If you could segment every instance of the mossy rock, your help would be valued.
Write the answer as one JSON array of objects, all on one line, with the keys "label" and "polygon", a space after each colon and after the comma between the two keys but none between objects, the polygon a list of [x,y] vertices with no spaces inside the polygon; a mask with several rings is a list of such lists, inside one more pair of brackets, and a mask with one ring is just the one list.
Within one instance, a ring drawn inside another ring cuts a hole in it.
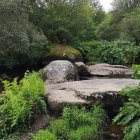
[{"label": "mossy rock", "polygon": [[55,45],[55,47],[54,45],[50,51],[49,58],[52,60],[68,60],[74,62],[78,61],[82,61],[83,59],[82,54],[77,50],[70,46],[64,45]]}]

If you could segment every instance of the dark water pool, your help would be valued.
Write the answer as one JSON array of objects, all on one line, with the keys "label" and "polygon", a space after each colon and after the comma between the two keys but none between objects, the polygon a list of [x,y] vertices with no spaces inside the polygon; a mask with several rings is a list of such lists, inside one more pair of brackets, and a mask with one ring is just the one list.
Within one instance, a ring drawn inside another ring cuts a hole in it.
[{"label": "dark water pool", "polygon": [[3,86],[2,82],[3,80],[7,80],[12,81],[15,77],[19,79],[19,80],[23,78],[24,76],[24,74],[27,70],[31,72],[33,71],[37,71],[43,67],[42,65],[38,65],[36,66],[31,66],[33,67],[29,66],[22,66],[16,67],[12,69],[0,68],[0,92],[3,91]]}]

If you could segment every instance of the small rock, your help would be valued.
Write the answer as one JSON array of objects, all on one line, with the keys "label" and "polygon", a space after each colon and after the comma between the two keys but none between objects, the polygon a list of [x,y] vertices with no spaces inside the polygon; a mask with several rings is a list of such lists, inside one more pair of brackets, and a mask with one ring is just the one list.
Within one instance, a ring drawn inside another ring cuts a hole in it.
[{"label": "small rock", "polygon": [[82,62],[76,62],[74,63],[77,69],[80,76],[91,76],[91,74],[87,66],[88,65],[86,65]]}]

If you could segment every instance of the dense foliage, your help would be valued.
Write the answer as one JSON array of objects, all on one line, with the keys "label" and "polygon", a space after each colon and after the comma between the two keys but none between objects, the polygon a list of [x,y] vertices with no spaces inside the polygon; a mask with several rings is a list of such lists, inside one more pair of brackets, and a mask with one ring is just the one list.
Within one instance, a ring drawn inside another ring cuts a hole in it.
[{"label": "dense foliage", "polygon": [[37,134],[32,136],[32,139],[35,140],[57,140],[56,136],[52,133],[46,130],[40,130]]},{"label": "dense foliage", "polygon": [[[111,12],[105,13],[98,0],[0,0],[0,67],[12,68],[16,66],[27,65],[27,66],[57,59],[67,59],[71,61],[81,61],[84,59],[85,62],[97,62],[114,64],[133,65],[132,68],[134,72],[133,78],[140,78],[140,0],[113,0]],[[30,73],[27,72],[21,81],[15,78],[12,82],[8,81],[3,81],[5,89],[4,93],[0,94],[0,139],[8,139],[7,136],[16,139],[16,134],[27,130],[31,125],[35,115],[39,113],[43,114],[47,113],[46,104],[44,100],[45,87],[44,83],[38,74],[34,72]],[[57,140],[94,140],[101,138],[106,118],[106,112],[99,106],[95,106],[91,109],[87,110],[86,108],[79,107],[73,106],[75,107],[65,107],[61,118],[51,122],[48,129],[39,131],[36,135],[32,135],[32,139],[37,140]],[[121,93],[122,95],[127,97],[128,100],[120,110],[120,112],[113,121],[126,126],[124,133],[124,140],[139,140],[140,128],[140,85],[137,86],[125,88]]]},{"label": "dense foliage", "polygon": [[94,34],[95,29],[97,24],[101,22],[104,15],[102,8],[98,2],[99,1],[91,0],[69,0],[71,1],[65,0],[54,0],[52,1],[44,0],[44,4],[43,1],[39,6],[38,3],[34,3],[34,8],[33,8],[35,12],[31,14],[31,18],[32,22],[41,28],[47,37],[51,42],[58,43],[70,43],[74,41],[76,41],[81,38],[88,38],[95,37]]},{"label": "dense foliage", "polygon": [[108,13],[107,13],[105,18],[101,24],[97,27],[96,34],[99,39],[103,39],[110,40],[119,39],[124,40],[133,41],[138,45],[140,42],[140,31],[139,27],[140,23],[140,4],[139,0],[113,0],[113,10]]},{"label": "dense foliage", "polygon": [[48,51],[48,42],[53,43],[69,43],[73,44],[79,40],[85,40],[95,38],[95,30],[98,24],[104,19],[105,13],[102,8],[99,2],[94,0],[73,0],[69,1],[65,0],[55,0],[51,1],[45,0],[9,0],[11,1],[5,0],[1,0],[0,3],[0,66],[11,68],[18,65],[28,65],[35,64],[44,58],[44,56]]},{"label": "dense foliage", "polygon": [[16,65],[28,64],[36,63],[40,58],[43,50],[45,50],[46,46],[47,43],[46,38],[41,31],[30,22],[29,23],[29,18],[28,14],[31,10],[31,8],[28,0],[23,0],[25,1],[19,0],[1,0],[0,3],[0,66],[12,67]]},{"label": "dense foliage", "polygon": [[[73,0],[69,1],[65,0],[55,0],[51,1],[47,0],[5,0],[1,0],[0,5],[0,66],[13,67],[19,65],[29,65],[34,64],[43,60],[48,60],[49,48],[49,44],[53,43],[60,44],[70,44],[76,46],[79,41],[85,42],[89,44],[94,40],[106,40],[111,41],[118,40],[126,40],[135,43],[131,44],[118,46],[119,45],[113,42],[109,43],[105,42],[97,43],[98,42],[93,43],[93,47],[98,45],[97,49],[92,49],[88,47],[84,46],[83,50],[83,43],[78,46],[78,49],[82,51],[84,56],[86,60],[91,61],[98,61],[111,63],[116,64],[132,64],[135,60],[135,56],[139,64],[140,52],[136,46],[139,46],[140,40],[140,27],[139,29],[140,21],[140,6],[138,0],[128,0],[130,1],[122,0],[113,0],[113,7],[111,11],[105,14],[101,5],[98,0]],[[102,56],[97,55],[102,53]],[[134,46],[134,49],[131,47]]]},{"label": "dense foliage", "polygon": [[43,81],[40,77],[38,73],[32,72],[34,73],[29,73],[27,72],[24,77],[19,83],[16,78],[11,82],[7,81],[3,81],[5,90],[5,93],[1,95],[0,108],[0,138],[5,137],[12,133],[16,133],[24,131],[29,128],[30,125],[34,115],[36,114],[34,113],[46,113],[46,104],[43,98],[43,96],[45,93],[45,86]]},{"label": "dense foliage", "polygon": [[133,78],[138,79],[140,79],[140,65],[132,65],[132,69],[134,73],[133,76]]},{"label": "dense foliage", "polygon": [[128,41],[114,41],[110,42],[106,41],[91,41],[87,42],[82,42],[77,45],[76,48],[80,50],[84,57],[86,61],[103,62],[113,64],[132,64],[137,62],[137,58],[139,57],[140,52],[140,48],[139,46],[135,46],[135,44]]},{"label": "dense foliage", "polygon": [[[71,107],[65,107],[63,113],[62,118],[58,120],[53,120],[50,125],[48,138],[49,137],[51,132],[51,136],[55,136],[53,140],[55,140],[57,137],[57,140],[92,140],[101,138],[102,133],[105,125],[105,120],[107,119],[105,111],[99,106],[95,106],[90,110],[85,109],[87,108],[79,108],[75,106]],[[35,140],[38,138],[39,140],[41,137],[45,137],[48,133],[48,130],[46,130],[46,134],[44,130],[43,134],[40,131],[32,137]]]},{"label": "dense foliage", "polygon": [[139,138],[140,130],[140,83],[139,85],[125,88],[126,89],[122,90],[121,95],[128,97],[128,100],[120,110],[119,114],[115,117],[114,122],[117,122],[118,124],[126,126],[124,132],[124,140],[139,140],[140,136]]}]

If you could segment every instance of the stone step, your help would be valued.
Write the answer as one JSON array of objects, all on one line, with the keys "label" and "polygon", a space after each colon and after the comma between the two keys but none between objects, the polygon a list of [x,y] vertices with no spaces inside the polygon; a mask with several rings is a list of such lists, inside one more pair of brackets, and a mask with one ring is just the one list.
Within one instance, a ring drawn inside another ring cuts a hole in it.
[{"label": "stone step", "polygon": [[56,84],[51,85],[47,85],[47,92],[48,92],[47,96],[49,109],[53,111],[54,112],[58,112],[63,109],[64,106],[71,105],[91,105],[94,103],[98,102],[102,104],[104,106],[118,106],[122,104],[122,97],[118,96],[118,93],[124,88],[131,85],[138,84],[140,81],[140,80],[128,79],[120,79],[114,78],[116,79],[100,79],[88,80],[71,82]]}]

